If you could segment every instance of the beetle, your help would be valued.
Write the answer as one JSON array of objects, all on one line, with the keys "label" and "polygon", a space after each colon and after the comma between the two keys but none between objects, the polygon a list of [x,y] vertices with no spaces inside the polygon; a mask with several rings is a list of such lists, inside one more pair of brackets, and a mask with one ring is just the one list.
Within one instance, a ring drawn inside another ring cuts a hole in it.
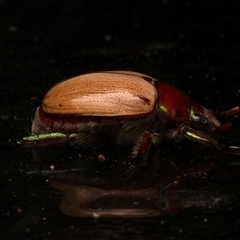
[{"label": "beetle", "polygon": [[[129,71],[106,71],[80,75],[60,82],[55,85],[48,91],[43,100],[42,105],[37,108],[32,123],[31,136],[24,137],[22,143],[25,145],[45,145],[58,143],[66,141],[84,148],[89,147],[98,147],[106,144],[125,145],[133,145],[132,158],[144,156],[152,144],[156,145],[161,142],[163,138],[168,138],[180,140],[185,138],[206,145],[212,145],[219,149],[223,146],[215,139],[209,133],[219,130],[226,130],[230,127],[231,123],[229,122],[222,124],[213,113],[193,100],[182,91],[164,82],[159,81],[147,75],[141,73]],[[225,116],[238,114],[240,107],[235,107],[221,114]],[[231,151],[239,150],[239,148],[231,146]]]}]

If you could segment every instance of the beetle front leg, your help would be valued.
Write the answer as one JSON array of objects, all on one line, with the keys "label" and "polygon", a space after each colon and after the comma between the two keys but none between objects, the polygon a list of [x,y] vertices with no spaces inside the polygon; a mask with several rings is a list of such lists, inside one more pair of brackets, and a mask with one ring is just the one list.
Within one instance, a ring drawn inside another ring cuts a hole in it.
[{"label": "beetle front leg", "polygon": [[181,139],[185,138],[193,141],[201,143],[207,145],[212,145],[219,149],[223,147],[223,146],[219,144],[217,140],[216,140],[210,136],[200,131],[194,129],[185,125],[180,125],[177,129],[173,130],[169,135],[170,138]]}]

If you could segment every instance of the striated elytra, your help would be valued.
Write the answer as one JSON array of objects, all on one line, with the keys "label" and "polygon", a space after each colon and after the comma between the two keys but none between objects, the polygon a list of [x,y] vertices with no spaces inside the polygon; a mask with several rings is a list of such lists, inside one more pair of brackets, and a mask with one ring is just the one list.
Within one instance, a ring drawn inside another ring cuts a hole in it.
[{"label": "striated elytra", "polygon": [[87,116],[105,116],[136,115],[148,113],[154,110],[157,97],[157,93],[153,84],[145,80],[143,74],[138,76],[121,72],[101,72],[82,75],[60,82],[48,91],[43,100],[42,108],[45,113],[56,114],[71,114]]}]

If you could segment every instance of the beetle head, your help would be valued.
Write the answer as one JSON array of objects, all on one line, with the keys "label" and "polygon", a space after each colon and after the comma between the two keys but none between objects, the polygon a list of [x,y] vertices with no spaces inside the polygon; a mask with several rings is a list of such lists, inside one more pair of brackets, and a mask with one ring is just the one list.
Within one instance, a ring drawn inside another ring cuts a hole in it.
[{"label": "beetle head", "polygon": [[205,130],[211,132],[221,128],[223,126],[221,124],[212,112],[192,100],[190,97],[180,90],[166,83],[161,82],[156,80],[155,84],[158,94],[158,107],[170,117],[176,121],[181,122],[192,125],[196,129],[200,129]]},{"label": "beetle head", "polygon": [[214,131],[220,127],[221,125],[221,124],[217,118],[215,116],[212,111],[209,110],[203,107],[195,102],[193,102],[191,108],[189,112],[189,118],[190,120],[192,125],[196,128],[204,128],[208,130],[209,131]]}]

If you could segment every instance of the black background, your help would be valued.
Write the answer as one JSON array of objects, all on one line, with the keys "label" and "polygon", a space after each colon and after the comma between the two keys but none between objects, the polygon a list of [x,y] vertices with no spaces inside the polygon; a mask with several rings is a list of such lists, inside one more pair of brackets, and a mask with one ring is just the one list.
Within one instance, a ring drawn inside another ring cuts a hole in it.
[{"label": "black background", "polygon": [[[205,151],[195,154],[190,154],[186,146],[179,154],[177,143],[159,146],[158,159],[176,163],[182,173],[192,165],[203,162],[214,163],[215,168],[196,176],[197,171],[189,183],[195,194],[191,195],[195,202],[191,205],[183,204],[181,211],[157,217],[138,219],[88,219],[67,217],[60,212],[57,205],[61,198],[61,194],[51,188],[41,174],[29,174],[33,161],[31,151],[22,149],[12,150],[14,144],[29,132],[31,123],[31,107],[41,100],[48,89],[59,80],[83,73],[104,70],[131,70],[141,72],[172,84],[180,88],[201,104],[216,111],[239,105],[240,84],[239,79],[240,47],[239,34],[240,20],[239,9],[240,5],[238,1],[162,1],[100,1],[71,1],[63,0],[23,1],[17,0],[7,1],[1,0],[0,5],[0,97],[1,185],[1,233],[9,238],[20,237],[27,239],[86,239],[118,239],[127,238],[176,239],[206,237],[218,239],[225,237],[229,239],[238,239],[240,223],[239,212],[239,156],[214,155]],[[239,124],[237,121],[234,130],[223,140],[239,144]],[[187,194],[186,200],[190,197],[189,184],[183,189]],[[204,197],[197,194],[198,190],[202,193],[207,193]]]}]

